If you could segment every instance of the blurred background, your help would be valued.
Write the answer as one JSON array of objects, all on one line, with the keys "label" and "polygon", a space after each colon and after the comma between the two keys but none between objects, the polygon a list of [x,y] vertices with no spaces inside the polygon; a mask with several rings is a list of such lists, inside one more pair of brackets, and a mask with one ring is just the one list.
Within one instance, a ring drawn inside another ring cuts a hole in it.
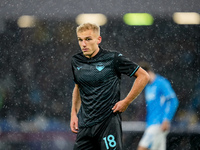
[{"label": "blurred background", "polygon": [[[171,1],[163,0],[159,1],[153,0],[128,1],[104,0],[59,0],[55,1],[51,0],[1,0],[0,3],[0,150],[71,150],[75,139],[76,135],[71,133],[69,125],[71,104],[71,95],[74,86],[71,69],[71,56],[80,51],[75,32],[77,25],[84,21],[88,21],[97,22],[101,27],[101,35],[103,40],[100,46],[107,49],[119,51],[136,63],[143,60],[150,62],[156,72],[168,78],[174,89],[180,102],[178,110],[173,120],[171,132],[168,137],[167,150],[196,150],[200,149],[200,8],[200,0],[175,0]],[[128,108],[122,115],[123,122],[124,142],[124,150],[135,150],[144,129],[145,113],[146,115],[144,97],[143,92]],[[125,97],[133,83],[134,79],[122,75],[121,98]]]}]

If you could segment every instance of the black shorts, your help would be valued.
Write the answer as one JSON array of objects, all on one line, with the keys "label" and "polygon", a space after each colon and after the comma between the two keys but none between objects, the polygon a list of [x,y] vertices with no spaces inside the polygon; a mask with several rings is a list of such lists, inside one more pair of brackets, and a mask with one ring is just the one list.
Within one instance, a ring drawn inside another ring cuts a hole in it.
[{"label": "black shorts", "polygon": [[121,118],[120,114],[114,113],[109,117],[109,118],[102,122],[98,124],[88,128],[83,128],[79,129],[79,133],[78,131],[76,142],[75,140],[74,150],[122,150],[122,135]]}]

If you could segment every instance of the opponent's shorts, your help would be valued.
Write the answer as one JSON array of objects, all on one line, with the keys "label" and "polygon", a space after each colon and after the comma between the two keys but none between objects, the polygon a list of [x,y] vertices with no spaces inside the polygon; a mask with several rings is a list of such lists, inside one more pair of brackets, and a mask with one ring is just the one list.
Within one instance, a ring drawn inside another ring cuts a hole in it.
[{"label": "opponent's shorts", "polygon": [[166,150],[166,142],[167,134],[170,132],[168,131],[163,132],[161,129],[161,125],[152,125],[148,127],[145,131],[139,143],[139,146],[150,149],[151,150]]},{"label": "opponent's shorts", "polygon": [[98,124],[91,127],[85,128],[80,128],[78,133],[77,136],[74,147],[74,150],[122,150],[122,135],[121,118],[120,114],[116,113],[113,113],[112,115],[102,122]]}]

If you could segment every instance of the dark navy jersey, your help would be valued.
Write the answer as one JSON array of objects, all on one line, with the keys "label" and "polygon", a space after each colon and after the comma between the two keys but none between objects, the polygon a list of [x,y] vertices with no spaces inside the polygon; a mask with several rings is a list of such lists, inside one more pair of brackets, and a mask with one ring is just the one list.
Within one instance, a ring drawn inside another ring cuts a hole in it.
[{"label": "dark navy jersey", "polygon": [[113,113],[112,108],[120,99],[120,84],[121,74],[125,74],[131,77],[135,74],[139,67],[137,64],[132,62],[125,57],[121,54],[117,52],[113,51],[103,50],[100,46],[100,51],[94,57],[90,58],[85,57],[82,52],[77,54],[72,57],[72,69],[74,77],[74,83],[78,84],[81,98],[81,107],[78,113],[79,123],[79,127],[90,127],[104,120]]}]

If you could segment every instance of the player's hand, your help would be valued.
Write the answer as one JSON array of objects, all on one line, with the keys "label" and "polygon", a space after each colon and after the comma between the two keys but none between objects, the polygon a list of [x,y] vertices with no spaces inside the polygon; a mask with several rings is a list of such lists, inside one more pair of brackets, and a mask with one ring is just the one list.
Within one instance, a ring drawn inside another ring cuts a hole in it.
[{"label": "player's hand", "polygon": [[117,102],[112,109],[113,111],[113,113],[117,112],[121,112],[120,113],[125,111],[127,109],[128,105],[125,100],[120,100],[122,101]]},{"label": "player's hand", "polygon": [[166,131],[170,129],[170,122],[167,120],[163,121],[163,122],[161,126],[162,131]]},{"label": "player's hand", "polygon": [[71,116],[70,127],[72,132],[77,134],[78,132],[78,117],[76,115],[72,115],[74,116]]}]

